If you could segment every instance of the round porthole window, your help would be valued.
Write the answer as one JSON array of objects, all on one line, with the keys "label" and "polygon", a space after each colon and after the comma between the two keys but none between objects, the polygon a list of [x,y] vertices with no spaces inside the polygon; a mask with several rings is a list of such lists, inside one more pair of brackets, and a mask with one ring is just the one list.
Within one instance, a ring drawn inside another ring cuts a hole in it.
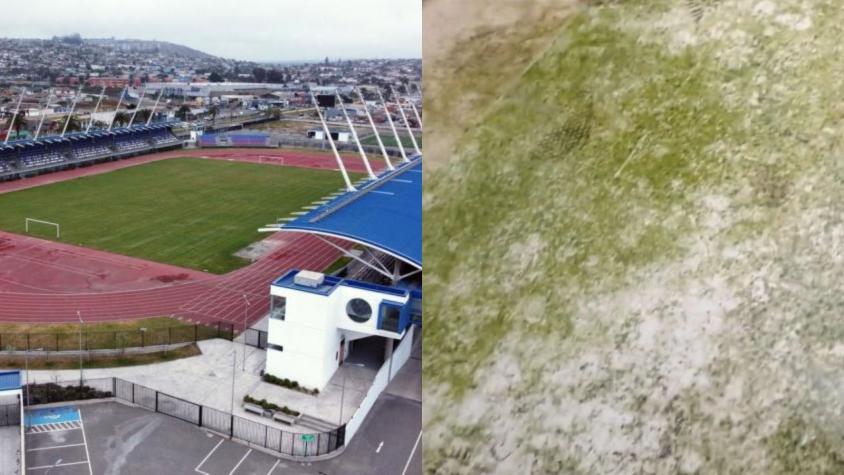
[{"label": "round porthole window", "polygon": [[364,323],[370,319],[372,315],[372,309],[368,302],[359,298],[354,298],[347,303],[346,308],[347,315],[354,321],[358,323]]}]

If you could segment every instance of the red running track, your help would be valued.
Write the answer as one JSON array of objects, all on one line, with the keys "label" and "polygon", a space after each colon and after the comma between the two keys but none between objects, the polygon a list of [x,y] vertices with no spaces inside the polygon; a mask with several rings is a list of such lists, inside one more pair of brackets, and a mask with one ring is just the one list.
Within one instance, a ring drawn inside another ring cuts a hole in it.
[{"label": "red running track", "polygon": [[[300,233],[277,233],[269,237],[275,250],[246,267],[222,276],[218,276],[115,254],[7,233],[0,232],[0,321],[34,323],[75,322],[79,310],[87,322],[135,319],[156,316],[173,316],[208,324],[224,321],[235,323],[238,330],[244,322],[248,325],[263,317],[269,310],[269,283],[292,268],[321,270],[340,257],[340,252],[312,236]],[[326,169],[337,166],[334,157],[297,151],[242,149],[210,150],[183,150],[152,155],[44,175],[35,178],[0,184],[1,193],[97,174],[163,159],[190,156]],[[364,171],[363,164],[344,157],[351,171]],[[352,244],[336,240],[335,244],[347,247]]]}]

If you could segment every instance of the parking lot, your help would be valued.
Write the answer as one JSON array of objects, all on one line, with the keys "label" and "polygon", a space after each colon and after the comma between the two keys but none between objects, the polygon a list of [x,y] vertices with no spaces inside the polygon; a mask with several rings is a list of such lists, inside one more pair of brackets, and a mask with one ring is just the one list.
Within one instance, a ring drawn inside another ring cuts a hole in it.
[{"label": "parking lot", "polygon": [[[302,463],[279,459],[172,417],[115,402],[99,402],[93,404],[34,410],[27,415],[26,450],[27,473],[57,475],[103,474],[109,475],[175,474],[228,475],[288,475],[333,475],[353,473],[400,474],[403,468],[409,473],[417,473],[416,463],[411,464],[407,457],[420,454],[411,452],[415,435],[409,432],[407,440],[376,438],[363,431],[342,456],[324,462]],[[377,428],[376,432],[389,429],[394,433],[421,422],[421,407],[393,403],[391,395],[377,405],[374,416],[364,424]],[[407,421],[396,425],[401,418]]]}]

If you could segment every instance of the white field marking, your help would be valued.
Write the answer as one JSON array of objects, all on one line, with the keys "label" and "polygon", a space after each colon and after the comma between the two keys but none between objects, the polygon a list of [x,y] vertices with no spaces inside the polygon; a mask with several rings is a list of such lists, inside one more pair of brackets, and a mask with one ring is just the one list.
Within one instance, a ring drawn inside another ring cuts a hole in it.
[{"label": "white field marking", "polygon": [[54,446],[35,448],[27,449],[27,452],[40,451],[47,450],[64,448],[81,446],[85,445],[80,443],[81,444],[71,444]]},{"label": "white field marking", "polygon": [[87,441],[84,428],[84,424],[82,419],[81,412],[77,409],[78,418],[79,416],[78,422],[79,422],[83,437],[83,442],[85,449],[86,456],[89,469],[89,475],[93,475],[92,467],[90,461],[90,456],[87,444]]},{"label": "white field marking", "polygon": [[225,440],[221,438],[220,440],[208,454],[202,460],[195,468],[195,472],[206,475],[211,475],[206,472],[199,470],[199,467],[202,466]]},{"label": "white field marking", "polygon": [[402,475],[406,475],[408,469],[412,459],[413,455],[414,455],[417,448],[421,439],[422,434],[421,430],[418,436],[413,448],[408,458],[405,466],[402,472]]},{"label": "white field marking", "polygon": [[638,151],[643,142],[647,139],[648,135],[647,133],[642,136],[628,155],[627,157],[615,174],[614,173],[613,179],[617,179],[618,177],[626,166],[634,157]]},{"label": "white field marking", "polygon": [[396,193],[383,191],[377,190],[372,190],[372,193],[375,193],[389,195],[393,195]]},{"label": "white field marking", "polygon": [[250,448],[230,472],[229,475],[233,475],[236,470],[243,462],[249,455],[252,451]]},{"label": "white field marking", "polygon": [[409,183],[413,183],[413,181],[404,179],[393,179],[392,182]]},{"label": "white field marking", "polygon": [[49,469],[64,466],[69,466],[89,463],[86,461],[77,461],[79,462],[63,463],[57,463],[53,465],[40,466],[27,468],[27,471]]},{"label": "white field marking", "polygon": [[280,460],[276,460],[276,461],[269,471],[268,470],[267,475],[271,475],[271,474],[279,464],[280,462]]},{"label": "white field marking", "polygon": [[375,452],[376,453],[380,453],[380,452],[383,447],[384,443],[385,442],[381,441],[378,446]]}]

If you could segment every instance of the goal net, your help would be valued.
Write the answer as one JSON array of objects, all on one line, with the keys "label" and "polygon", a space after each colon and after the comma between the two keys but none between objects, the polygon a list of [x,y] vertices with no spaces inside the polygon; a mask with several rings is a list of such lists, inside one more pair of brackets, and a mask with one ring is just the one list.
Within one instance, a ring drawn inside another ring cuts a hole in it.
[{"label": "goal net", "polygon": [[49,226],[55,228],[56,234],[57,239],[61,237],[60,224],[42,220],[31,218],[25,218],[25,227],[26,233],[30,233],[30,228],[37,226]]}]

